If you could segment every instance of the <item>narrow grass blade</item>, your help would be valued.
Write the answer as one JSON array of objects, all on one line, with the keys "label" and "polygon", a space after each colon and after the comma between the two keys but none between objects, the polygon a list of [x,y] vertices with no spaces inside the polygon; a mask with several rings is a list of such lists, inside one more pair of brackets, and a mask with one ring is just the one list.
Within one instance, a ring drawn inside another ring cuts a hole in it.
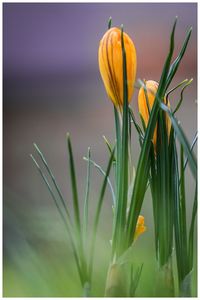
[{"label": "narrow grass blade", "polygon": [[87,166],[87,170],[86,187],[85,193],[84,206],[84,210],[83,227],[83,232],[85,247],[87,243],[88,223],[88,215],[89,199],[90,181],[90,177],[91,161],[90,162],[91,153],[90,148],[88,148],[87,159],[88,163]]},{"label": "narrow grass blade", "polygon": [[116,153],[117,151],[116,160],[116,186],[119,187],[119,182],[120,166],[120,161],[121,145],[121,133],[120,118],[119,113],[114,104],[114,110],[115,122],[116,138]]},{"label": "narrow grass blade", "polygon": [[79,206],[78,193],[76,177],[72,147],[71,142],[69,134],[67,134],[67,141],[69,156],[69,163],[71,179],[71,184],[73,197],[73,201],[74,215],[76,228],[77,238],[79,253],[81,264],[81,268],[84,275],[84,281],[86,282],[88,281],[87,266],[86,259],[84,251],[83,241],[81,224],[80,217],[80,211]]},{"label": "narrow grass blade", "polygon": [[[144,132],[146,132],[147,127],[146,126],[145,122],[141,114],[139,113],[140,118]],[[144,141],[144,138],[143,139]]]},{"label": "narrow grass blade", "polygon": [[[164,66],[160,80],[158,89],[157,93],[160,97],[161,93],[163,97],[167,88],[166,79],[167,81],[170,65],[172,58],[174,50],[174,38],[177,21],[177,17],[176,17],[174,22],[171,34],[170,41],[170,47],[168,55],[166,60]],[[161,98],[162,100],[162,97]]]},{"label": "narrow grass blade", "polygon": [[45,183],[51,195],[58,210],[61,217],[65,224],[66,222],[66,217],[63,213],[62,209],[61,209],[57,199],[50,184],[49,184],[48,180],[46,176],[42,171],[39,165],[33,155],[31,154],[30,156],[32,159],[39,172]]},{"label": "narrow grass blade", "polygon": [[[115,207],[116,203],[116,199],[113,187],[111,182],[109,178],[109,177],[108,175],[107,180],[108,184],[110,188],[111,193],[113,202],[113,206]],[[106,176],[106,172],[102,169],[100,165],[98,165],[95,161],[90,159],[90,163],[93,164],[94,167],[97,168],[104,177]],[[89,160],[89,159],[85,157],[82,158],[87,161]]]},{"label": "narrow grass blade", "polygon": [[185,181],[184,162],[184,156],[183,147],[181,144],[180,151],[180,224],[181,226],[180,231],[182,242],[182,254],[184,258],[185,256],[184,265],[181,267],[184,269],[184,273],[187,274],[187,259],[186,259],[188,254],[187,251],[187,237],[186,218],[186,213],[185,186]]},{"label": "narrow grass blade", "polygon": [[116,158],[115,177],[115,192],[116,198],[115,196],[116,201],[115,202],[115,206],[113,211],[114,215],[113,219],[112,236],[112,256],[113,256],[115,251],[116,245],[116,241],[114,237],[116,231],[117,221],[117,211],[119,195],[120,184],[120,180],[121,162],[121,146],[122,142],[121,137],[122,139],[121,124],[121,112],[117,110],[117,108],[113,104],[115,121],[116,141]]},{"label": "narrow grass blade", "polygon": [[166,80],[167,78],[174,49],[174,36],[177,19],[177,17],[172,28],[170,43],[170,47],[168,55],[164,65],[161,77],[160,82],[153,106],[151,112],[143,143],[140,155],[138,162],[136,174],[135,178],[135,182],[132,195],[130,208],[128,216],[127,231],[127,242],[129,246],[132,242],[132,235],[134,231],[135,233],[135,228],[137,223],[137,219],[139,215],[144,197],[145,192],[147,183],[149,176],[149,170],[150,166],[148,158],[151,146],[151,141],[156,124],[159,107],[159,103],[165,93]]},{"label": "narrow grass blade", "polygon": [[159,212],[158,209],[159,199],[158,195],[157,178],[157,172],[155,156],[154,147],[152,142],[152,144],[150,152],[151,170],[151,179],[149,179],[150,186],[151,190],[153,205],[153,209],[154,225],[155,237],[155,241],[156,257],[158,261],[158,249],[159,251],[158,244],[158,239],[159,229],[160,227],[158,223],[158,216]]},{"label": "narrow grass blade", "polygon": [[139,85],[143,88],[145,96],[147,107],[149,116],[150,116],[150,112],[151,110],[148,97],[148,93],[147,88],[145,82],[140,79],[138,79],[138,81]]},{"label": "narrow grass blade", "polygon": [[43,163],[46,168],[47,171],[55,187],[61,201],[66,212],[69,219],[70,219],[70,215],[65,202],[64,199],[64,198],[60,190],[60,188],[59,188],[55,178],[47,162],[42,152],[39,148],[35,142],[34,144],[33,144]]},{"label": "narrow grass blade", "polygon": [[142,131],[142,130],[138,124],[135,119],[134,114],[133,115],[131,109],[130,111],[130,117],[131,121],[134,125],[136,129],[137,133],[138,132],[139,141],[141,148],[142,146],[142,144],[144,139],[144,135]]},{"label": "narrow grass blade", "polygon": [[[176,138],[173,127],[171,127],[168,141],[169,141],[168,145],[169,163],[169,193],[170,211],[169,218],[170,218],[169,222],[172,224],[171,231],[171,235],[169,247],[172,249],[173,249],[173,234],[174,218],[175,218],[174,213],[174,199],[178,194],[174,195],[172,186],[178,181],[175,181],[180,179],[178,178],[177,177],[174,181],[172,177],[173,172],[175,172],[178,177],[179,175],[179,173],[175,171],[174,170],[176,166],[173,165],[173,162],[176,161],[174,157],[174,143],[176,143],[175,136]],[[165,116],[167,119],[166,113]],[[172,258],[172,253],[171,256]],[[173,270],[172,271],[173,273]]]},{"label": "narrow grass blade", "polygon": [[[110,154],[112,153],[112,146],[111,145],[105,136],[103,134],[103,138],[107,147]],[[116,160],[114,156],[114,162]]]},{"label": "narrow grass blade", "polygon": [[96,211],[95,216],[93,228],[92,236],[90,253],[89,258],[90,256],[89,267],[89,274],[91,280],[92,272],[93,262],[95,246],[97,230],[98,226],[99,220],[100,215],[103,202],[106,188],[107,183],[107,179],[109,175],[111,168],[115,149],[114,149],[110,157],[106,171],[106,172],[101,189],[99,197]]},{"label": "narrow grass blade", "polygon": [[123,31],[123,27],[122,25],[121,32],[121,42],[122,48],[123,70],[123,115],[122,136],[122,151],[121,156],[122,154],[121,170],[121,174],[122,174],[120,182],[121,184],[121,188],[120,199],[118,199],[122,209],[121,212],[119,208],[119,211],[120,215],[119,220],[118,220],[122,227],[124,226],[125,222],[126,208],[127,200],[128,178],[128,128],[129,120],[128,99],[128,95],[127,76],[127,72],[126,53],[124,43]]},{"label": "narrow grass blade", "polygon": [[164,112],[160,111],[158,120],[157,125],[158,130],[157,131],[157,147],[156,151],[157,155],[157,180],[156,178],[157,185],[156,190],[159,190],[159,193],[157,197],[158,201],[157,202],[157,208],[158,212],[157,217],[158,217],[157,226],[159,226],[158,236],[159,240],[159,263],[161,267],[167,264],[171,256],[172,250],[173,225],[173,220],[172,211],[173,213],[172,205],[170,197],[170,168],[169,157],[168,136],[166,122],[166,116]]},{"label": "narrow grass blade", "polygon": [[112,25],[112,17],[110,15],[108,22],[108,29],[110,29]]},{"label": "narrow grass blade", "polygon": [[[195,145],[198,139],[198,133],[196,132],[195,136],[191,145],[190,150],[192,152]],[[184,165],[184,169],[185,171],[188,162],[188,158],[186,158]]]},{"label": "narrow grass blade", "polygon": [[195,222],[197,211],[197,184],[196,182],[195,194],[193,206],[192,217],[190,226],[189,235],[189,247],[188,251],[189,261],[189,270],[187,271],[191,271],[193,268],[193,250],[194,238],[194,234],[195,226],[194,228]]},{"label": "narrow grass blade", "polygon": [[138,133],[141,138],[144,138],[144,135],[142,130],[138,123],[137,123],[133,112],[131,108],[129,106],[129,110],[131,118],[131,119]]},{"label": "narrow grass blade", "polygon": [[[180,175],[181,179],[179,179],[178,168],[178,161],[176,145],[174,141],[174,152],[173,159],[172,163],[174,167],[172,170],[172,174],[173,190],[172,197],[174,197],[174,204],[175,224],[174,222],[175,236],[176,254],[177,262],[178,276],[179,286],[179,290],[182,294],[183,290],[183,284],[187,276],[191,270],[189,267],[189,257],[188,255],[190,251],[190,244],[189,246],[189,250],[188,252],[187,241],[186,216],[185,197],[184,169],[183,147],[181,145],[180,169]],[[193,208],[195,214],[195,204]],[[179,182],[181,183],[179,188]],[[191,236],[192,240],[194,238]],[[189,241],[190,243],[190,238]]]},{"label": "narrow grass blade", "polygon": [[185,52],[191,35],[192,29],[192,27],[187,31],[186,36],[181,49],[178,56],[177,57],[172,64],[170,68],[166,83],[166,89],[167,89],[175,74],[183,57]]},{"label": "narrow grass blade", "polygon": [[177,112],[181,105],[183,100],[183,93],[186,87],[190,85],[192,83],[193,79],[190,79],[184,86],[181,91],[181,93],[180,100],[179,100],[177,105],[173,112],[173,115]]},{"label": "narrow grass blade", "polygon": [[190,147],[186,137],[180,125],[178,125],[178,123],[176,119],[171,111],[164,103],[160,103],[160,107],[165,111],[167,112],[171,120],[171,121],[180,143],[181,143],[184,149],[186,155],[189,161],[190,168],[195,179],[197,178],[197,163],[196,159],[194,155],[190,149]]},{"label": "narrow grass blade", "polygon": [[188,79],[186,79],[184,80],[177,85],[171,89],[166,93],[166,104],[168,104],[168,99],[170,94],[177,89],[187,82],[188,82]]},{"label": "narrow grass blade", "polygon": [[74,162],[72,148],[71,142],[69,134],[67,134],[67,141],[69,156],[69,163],[70,167],[71,183],[72,189],[73,199],[74,215],[77,228],[80,233],[81,231],[80,214],[79,205],[78,194],[76,178]]},{"label": "narrow grass blade", "polygon": [[114,253],[115,251],[118,257],[123,251],[122,248],[124,247],[123,236],[123,232],[125,227],[126,221],[126,217],[128,189],[128,151],[129,129],[129,120],[128,97],[127,76],[126,53],[124,43],[123,30],[123,26],[121,26],[121,40],[122,50],[123,72],[123,110],[122,133],[122,143],[121,150],[118,163],[119,163],[118,167],[121,166],[117,170],[118,178],[117,187],[118,185],[117,204],[116,215],[115,219],[114,228],[113,242],[112,247]]},{"label": "narrow grass blade", "polygon": [[135,297],[136,290],[138,286],[142,271],[143,267],[143,263],[140,268],[139,266],[135,274],[133,274],[133,265],[131,265],[131,278],[130,282],[131,282],[130,286],[130,290],[129,295],[131,297]]},{"label": "narrow grass blade", "polygon": [[163,159],[162,164],[163,167],[160,176],[161,174],[162,182],[162,196],[164,200],[165,198],[166,204],[165,202],[166,210],[165,214],[166,218],[166,229],[167,239],[165,242],[166,247],[166,251],[165,264],[169,261],[172,254],[173,236],[174,219],[173,212],[173,204],[171,200],[170,193],[170,179],[171,181],[170,170],[169,149],[169,143],[167,121],[167,116],[165,112],[160,112],[161,116],[162,126],[162,130],[161,128],[162,133],[163,151],[162,150],[163,155]]},{"label": "narrow grass blade", "polygon": [[83,276],[81,268],[79,263],[79,259],[77,251],[73,237],[73,235],[70,228],[71,227],[69,222],[65,216],[64,216],[62,211],[59,206],[57,199],[45,175],[42,171],[39,165],[33,155],[31,154],[30,156],[32,159],[39,172],[47,187],[52,197],[60,215],[66,227],[69,237],[71,246],[72,246],[73,253],[77,267],[80,279],[82,284],[83,284]]},{"label": "narrow grass blade", "polygon": [[181,226],[180,221],[180,208],[179,204],[180,204],[179,183],[178,157],[177,154],[176,145],[174,141],[173,142],[172,148],[171,165],[172,165],[171,170],[171,196],[173,200],[174,208],[174,228],[175,236],[176,256],[178,273],[178,277],[179,283],[180,283],[183,277],[183,270],[182,268],[183,264],[182,260],[183,258],[181,254],[181,237],[180,230]]}]

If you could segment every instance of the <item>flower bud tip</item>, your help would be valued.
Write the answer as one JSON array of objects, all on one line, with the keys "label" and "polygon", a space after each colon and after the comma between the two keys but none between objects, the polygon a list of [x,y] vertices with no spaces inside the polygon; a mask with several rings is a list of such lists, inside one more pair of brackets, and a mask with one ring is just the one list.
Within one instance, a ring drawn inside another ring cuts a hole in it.
[{"label": "flower bud tip", "polygon": [[108,29],[110,29],[112,25],[112,17],[110,16],[108,20]]}]

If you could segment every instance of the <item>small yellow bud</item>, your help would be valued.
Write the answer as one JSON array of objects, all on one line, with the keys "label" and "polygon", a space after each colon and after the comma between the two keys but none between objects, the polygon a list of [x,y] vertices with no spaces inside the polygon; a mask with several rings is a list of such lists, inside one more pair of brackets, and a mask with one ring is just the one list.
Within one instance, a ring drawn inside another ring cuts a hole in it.
[{"label": "small yellow bud", "polygon": [[[121,34],[121,30],[117,28],[113,27],[106,32],[100,42],[98,56],[100,72],[105,86],[106,91],[109,97],[116,107],[121,110],[123,105],[123,60],[122,55]],[[125,51],[126,51],[127,76],[128,96],[128,102],[130,103],[133,92],[136,73],[136,64],[137,64],[135,47],[132,41],[129,36],[125,33],[123,33]]]},{"label": "small yellow bud", "polygon": [[[147,127],[149,119],[149,114],[148,109],[147,102],[144,89],[142,86],[139,91],[138,98],[138,102],[139,112],[141,115],[145,123],[146,127]],[[154,103],[155,97],[158,87],[159,84],[155,81],[151,80],[149,80],[145,82],[146,86],[148,99],[149,105],[150,110],[151,110]],[[166,123],[167,127],[168,137],[169,137],[171,126],[171,122],[168,116],[167,116],[166,120],[167,124]],[[156,126],[153,137],[153,141],[154,147],[156,147],[157,137],[157,124]],[[170,107],[170,104],[168,100],[168,107]],[[166,97],[164,100],[165,104],[166,102]]]},{"label": "small yellow bud", "polygon": [[146,231],[146,226],[144,224],[144,217],[141,215],[139,215],[137,222],[136,228],[134,236],[134,241],[143,233]]}]

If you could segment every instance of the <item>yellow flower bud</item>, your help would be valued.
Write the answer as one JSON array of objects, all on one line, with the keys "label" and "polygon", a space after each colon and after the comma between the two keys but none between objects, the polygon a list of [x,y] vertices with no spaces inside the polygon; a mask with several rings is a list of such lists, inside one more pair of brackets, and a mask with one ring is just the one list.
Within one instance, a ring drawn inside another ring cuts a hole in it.
[{"label": "yellow flower bud", "polygon": [[[138,102],[139,112],[141,115],[145,123],[146,127],[147,127],[149,119],[149,114],[148,109],[147,102],[144,89],[142,86],[139,91],[138,98]],[[149,80],[145,82],[146,86],[148,99],[149,105],[150,110],[151,110],[155,99],[155,95],[157,91],[158,87],[159,84],[155,81],[151,80]],[[171,124],[170,118],[167,116],[166,120],[167,124],[166,123],[168,135],[168,138],[170,134]],[[157,124],[156,126],[153,137],[153,141],[154,147],[156,147],[157,137]],[[168,100],[168,107],[170,107],[170,104]],[[164,98],[164,102],[166,103],[166,98]]]},{"label": "yellow flower bud", "polygon": [[[121,34],[121,30],[117,28],[113,27],[106,32],[100,42],[98,55],[100,72],[105,86],[106,91],[109,97],[117,108],[121,109],[123,105],[123,60],[122,55]],[[128,94],[128,102],[130,103],[133,92],[136,73],[136,63],[137,65],[136,56],[136,52],[135,47],[132,41],[129,36],[125,33],[123,33],[125,51],[126,51],[127,78]]]},{"label": "yellow flower bud", "polygon": [[146,231],[146,226],[144,224],[144,217],[141,215],[139,215],[137,222],[136,228],[134,236],[134,241],[143,233]]}]

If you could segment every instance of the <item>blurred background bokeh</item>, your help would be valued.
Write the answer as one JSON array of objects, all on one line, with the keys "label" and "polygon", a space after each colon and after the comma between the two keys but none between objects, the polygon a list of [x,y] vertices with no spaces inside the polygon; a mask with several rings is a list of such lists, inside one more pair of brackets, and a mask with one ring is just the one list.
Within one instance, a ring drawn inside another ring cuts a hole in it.
[{"label": "blurred background bokeh", "polygon": [[[3,126],[4,228],[4,296],[81,296],[81,289],[72,254],[65,229],[46,187],[42,181],[29,156],[33,151],[33,142],[37,143],[43,151],[71,208],[71,195],[66,146],[66,133],[70,132],[72,138],[79,185],[80,196],[83,200],[86,169],[86,162],[82,159],[90,145],[93,159],[105,168],[108,158],[108,153],[101,135],[106,136],[109,140],[114,141],[114,121],[112,104],[107,98],[99,73],[97,56],[99,41],[107,28],[107,19],[112,16],[114,26],[120,26],[123,22],[125,30],[133,40],[136,46],[138,63],[137,78],[159,80],[164,61],[169,47],[169,35],[175,16],[179,16],[177,28],[175,53],[177,54],[188,26],[193,26],[192,36],[186,53],[172,85],[174,85],[186,78],[194,78],[192,85],[186,90],[183,104],[177,115],[190,142],[196,132],[197,120],[197,89],[196,85],[197,67],[197,3],[130,3],[126,4],[114,3],[77,4],[73,3],[51,4],[3,3]],[[155,260],[151,199],[148,191],[142,210],[148,230],[136,243],[135,258],[137,262],[144,262],[142,277],[137,292],[137,296],[149,296],[153,294],[156,267]],[[96,252],[93,293],[97,296],[103,295],[106,270],[109,258],[112,216],[110,191],[107,191],[99,229]],[[92,182],[90,219],[92,219],[102,178],[96,170],[92,169]],[[188,191],[187,211],[190,217],[194,185],[189,171],[186,184]],[[133,138],[133,158],[137,162],[139,146],[136,134]],[[135,90],[132,103],[133,108],[137,116],[137,90]],[[173,107],[178,101],[178,93],[170,98]]]}]

